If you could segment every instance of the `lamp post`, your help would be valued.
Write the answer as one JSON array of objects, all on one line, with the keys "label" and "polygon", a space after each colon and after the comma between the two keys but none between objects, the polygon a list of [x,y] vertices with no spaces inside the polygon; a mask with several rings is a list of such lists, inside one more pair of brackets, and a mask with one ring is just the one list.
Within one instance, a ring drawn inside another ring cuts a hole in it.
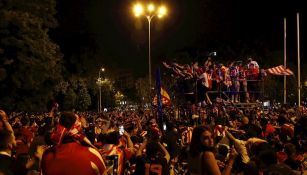
[{"label": "lamp post", "polygon": [[167,10],[166,10],[165,6],[159,6],[157,9],[153,3],[150,3],[144,6],[147,6],[147,10],[144,10],[143,5],[139,3],[134,6],[133,10],[136,17],[145,16],[148,22],[148,56],[149,80],[149,94],[151,91],[152,86],[151,79],[151,20],[156,16],[159,18],[161,18],[166,15]]},{"label": "lamp post", "polygon": [[102,80],[101,76],[101,72],[103,72],[104,74],[105,68],[101,67],[99,70],[97,82],[96,80],[96,83],[99,87],[99,94],[98,109],[99,114],[102,110],[102,93],[101,88],[104,82],[104,80]]}]

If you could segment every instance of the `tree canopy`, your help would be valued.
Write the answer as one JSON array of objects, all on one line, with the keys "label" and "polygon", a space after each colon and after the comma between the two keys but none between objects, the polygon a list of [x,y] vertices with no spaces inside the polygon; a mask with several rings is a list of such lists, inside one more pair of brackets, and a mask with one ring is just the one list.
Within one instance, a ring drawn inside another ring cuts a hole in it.
[{"label": "tree canopy", "polygon": [[0,87],[0,95],[1,97],[0,106],[8,110],[29,110],[33,111],[40,110],[46,110],[47,101],[52,97],[54,85],[61,79],[61,66],[62,54],[58,45],[51,40],[48,35],[49,29],[57,26],[57,22],[54,16],[56,12],[55,8],[56,4],[55,0],[2,0],[0,3],[0,65],[1,72]]}]

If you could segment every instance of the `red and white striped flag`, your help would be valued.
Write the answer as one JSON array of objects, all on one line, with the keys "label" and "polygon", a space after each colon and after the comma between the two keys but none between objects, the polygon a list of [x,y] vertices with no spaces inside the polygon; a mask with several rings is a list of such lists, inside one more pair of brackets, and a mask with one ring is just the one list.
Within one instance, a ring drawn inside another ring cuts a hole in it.
[{"label": "red and white striped flag", "polygon": [[271,74],[276,75],[294,75],[294,74],[291,70],[286,68],[282,65],[279,66],[267,69],[266,71]]}]

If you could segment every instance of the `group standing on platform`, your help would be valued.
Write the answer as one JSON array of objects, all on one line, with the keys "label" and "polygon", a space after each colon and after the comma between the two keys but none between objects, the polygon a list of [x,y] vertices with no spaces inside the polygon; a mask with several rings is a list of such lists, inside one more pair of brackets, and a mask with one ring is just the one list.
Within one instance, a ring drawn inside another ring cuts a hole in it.
[{"label": "group standing on platform", "polygon": [[254,102],[259,100],[261,91],[260,85],[266,74],[264,70],[261,70],[257,62],[248,57],[248,63],[244,65],[242,61],[236,61],[230,62],[227,66],[216,62],[210,57],[201,65],[197,62],[189,64],[181,65],[175,62],[169,63],[163,62],[164,67],[170,69],[177,79],[178,83],[182,84],[185,96],[187,101],[190,101],[190,103],[198,103],[198,106],[212,103],[211,101],[218,96],[221,96],[222,93],[227,96],[230,101],[234,103],[243,102]]}]

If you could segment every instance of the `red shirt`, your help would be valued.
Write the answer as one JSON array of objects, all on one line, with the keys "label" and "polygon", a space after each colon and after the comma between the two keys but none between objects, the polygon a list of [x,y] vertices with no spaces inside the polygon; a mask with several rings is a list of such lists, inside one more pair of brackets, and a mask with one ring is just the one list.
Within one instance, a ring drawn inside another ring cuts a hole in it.
[{"label": "red shirt", "polygon": [[275,130],[275,129],[271,124],[267,124],[265,130],[266,131],[262,133],[263,138],[264,137],[267,137],[272,134],[274,134]]},{"label": "red shirt", "polygon": [[30,145],[33,140],[34,136],[33,128],[32,127],[24,126],[22,127],[21,127],[20,131],[23,137],[26,142],[26,143]]},{"label": "red shirt", "polygon": [[291,124],[283,124],[281,128],[283,130],[281,131],[285,133],[290,137],[294,137],[294,126]]},{"label": "red shirt", "polygon": [[59,145],[48,149],[44,152],[43,157],[41,162],[42,170],[43,175],[92,175],[103,174],[106,169],[104,162],[99,152],[94,149],[90,147],[83,146],[75,142],[71,142],[73,143],[68,143]]},{"label": "red shirt", "polygon": [[15,147],[16,151],[16,156],[20,155],[21,154],[27,154],[29,152],[29,148],[28,144],[27,144],[22,140],[16,139],[16,149]]}]

